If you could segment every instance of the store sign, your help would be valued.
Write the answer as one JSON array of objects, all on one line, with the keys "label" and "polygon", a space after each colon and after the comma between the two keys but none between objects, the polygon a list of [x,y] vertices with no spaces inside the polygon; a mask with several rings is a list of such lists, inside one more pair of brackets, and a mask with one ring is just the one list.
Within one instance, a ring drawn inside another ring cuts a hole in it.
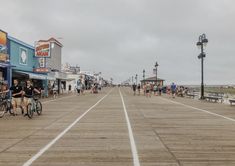
[{"label": "store sign", "polygon": [[48,73],[49,71],[49,69],[47,68],[36,68],[35,67],[34,72],[41,73]]},{"label": "store sign", "polygon": [[0,30],[0,61],[6,62],[7,60],[8,62],[9,56],[7,54],[7,33],[4,32]]},{"label": "store sign", "polygon": [[46,58],[50,57],[50,42],[37,42],[35,46],[35,57],[37,57],[42,58],[42,57]]}]

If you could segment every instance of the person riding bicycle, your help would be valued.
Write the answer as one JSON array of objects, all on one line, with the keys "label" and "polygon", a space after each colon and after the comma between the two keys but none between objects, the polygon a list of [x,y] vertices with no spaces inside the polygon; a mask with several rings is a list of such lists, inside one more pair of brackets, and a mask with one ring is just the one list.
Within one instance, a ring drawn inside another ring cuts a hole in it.
[{"label": "person riding bicycle", "polygon": [[0,95],[3,99],[7,99],[9,97],[8,94],[9,91],[8,84],[6,81],[3,81],[1,87]]},{"label": "person riding bicycle", "polygon": [[35,92],[38,94],[40,94],[40,91],[33,86],[31,82],[31,80],[27,80],[26,82],[26,86],[23,90],[24,99],[23,100],[24,105],[23,107],[25,108],[23,108],[26,113],[26,114],[23,115],[26,116],[27,116],[27,106],[30,102],[31,103],[34,93]]}]

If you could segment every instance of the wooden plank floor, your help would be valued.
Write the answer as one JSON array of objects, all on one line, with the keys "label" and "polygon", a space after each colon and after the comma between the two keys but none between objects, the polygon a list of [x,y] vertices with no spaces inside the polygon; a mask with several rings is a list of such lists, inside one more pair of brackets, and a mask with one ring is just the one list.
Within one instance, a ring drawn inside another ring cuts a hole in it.
[{"label": "wooden plank floor", "polygon": [[[204,102],[192,99],[180,98],[173,99],[168,96],[155,96],[148,98],[141,96],[134,96],[129,88],[121,88],[131,125],[140,163],[143,166],[205,166],[209,165],[218,166],[230,166],[235,165],[235,119],[235,107],[231,107],[227,105]],[[111,93],[87,114],[54,144],[32,163],[32,165],[40,166],[44,165],[51,166],[112,166],[129,166],[133,165],[133,159],[128,130],[122,103],[118,88],[114,88]],[[13,117],[8,115],[0,120],[0,166],[18,166],[22,165],[59,134],[77,118],[92,106],[106,94],[111,90],[105,88],[100,94],[87,94],[83,96],[70,96],[43,104],[43,116],[36,116],[31,120],[21,116]],[[222,117],[222,116],[232,118],[231,120]]]}]

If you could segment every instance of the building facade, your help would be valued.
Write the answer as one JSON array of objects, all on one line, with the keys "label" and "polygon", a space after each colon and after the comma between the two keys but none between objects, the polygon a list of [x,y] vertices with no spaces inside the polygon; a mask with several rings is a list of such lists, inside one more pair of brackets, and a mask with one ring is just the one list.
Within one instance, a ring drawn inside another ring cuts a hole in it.
[{"label": "building facade", "polygon": [[66,77],[65,73],[61,72],[62,62],[62,49],[63,45],[57,40],[55,38],[51,38],[47,40],[39,40],[37,43],[35,47],[36,51],[36,55],[35,55],[41,63],[39,63],[39,68],[35,69],[35,72],[40,73],[46,73],[47,75],[47,84],[48,94],[52,94],[53,87],[58,87],[58,93],[64,92],[63,91],[64,87],[66,87],[65,83]]},{"label": "building facade", "polygon": [[27,79],[31,79],[35,87],[36,87],[43,90],[46,88],[46,83],[47,75],[45,74],[39,74],[34,72],[34,69],[38,67],[39,65],[38,59],[35,56],[35,52],[34,47],[15,38],[10,36],[8,36],[9,47],[10,57],[10,62],[12,66],[10,71],[12,80],[11,79],[11,84],[13,79],[18,79],[20,84],[25,87],[25,82]]},{"label": "building facade", "polygon": [[147,78],[143,80],[141,80],[141,85],[148,83],[152,84],[156,84],[162,86],[164,86],[164,82],[165,80],[159,78],[158,77],[156,81],[156,77],[150,77],[148,78]]}]

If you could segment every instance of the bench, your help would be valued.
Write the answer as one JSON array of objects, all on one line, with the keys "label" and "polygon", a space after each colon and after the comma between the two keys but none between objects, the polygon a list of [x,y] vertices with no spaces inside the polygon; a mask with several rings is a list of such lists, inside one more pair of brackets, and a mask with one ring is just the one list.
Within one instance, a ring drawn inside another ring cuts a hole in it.
[{"label": "bench", "polygon": [[235,99],[229,99],[229,100],[231,107],[234,102],[235,104]]},{"label": "bench", "polygon": [[192,98],[194,98],[196,95],[192,93],[186,93],[186,96]]},{"label": "bench", "polygon": [[225,100],[223,100],[224,93],[213,92],[209,92],[207,97],[206,95],[204,98],[209,101],[211,101],[218,102],[220,99],[221,103]]},{"label": "bench", "polygon": [[205,96],[205,98],[204,96],[205,100],[213,102],[218,102],[220,99],[222,103],[223,99],[222,97],[214,96]]}]

